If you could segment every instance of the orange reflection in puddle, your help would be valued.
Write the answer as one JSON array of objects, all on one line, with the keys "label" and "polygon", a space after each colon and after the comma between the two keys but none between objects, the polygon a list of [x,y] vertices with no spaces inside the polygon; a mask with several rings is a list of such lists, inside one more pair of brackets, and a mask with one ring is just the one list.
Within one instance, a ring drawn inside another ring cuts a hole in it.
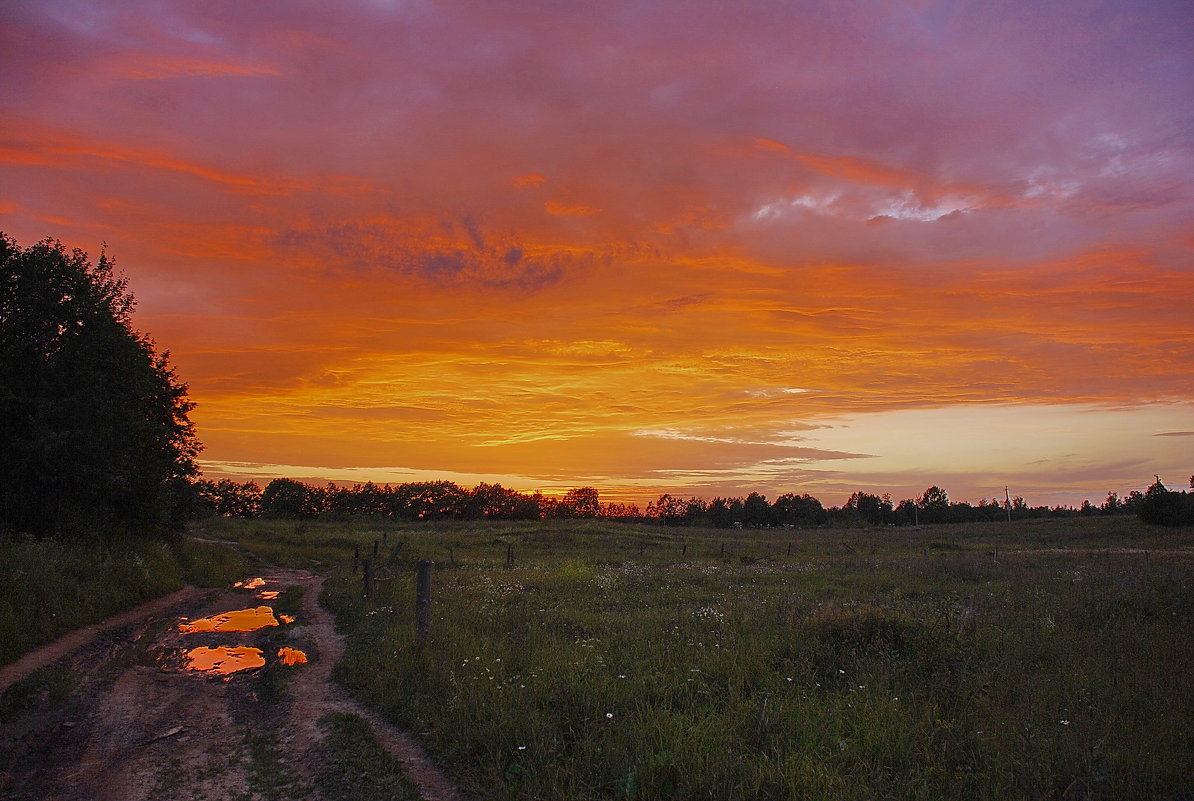
[{"label": "orange reflection in puddle", "polygon": [[264,600],[276,600],[279,594],[279,591],[263,591],[258,593],[258,597]]},{"label": "orange reflection in puddle", "polygon": [[290,615],[282,613],[278,615],[279,620],[283,623],[287,624],[291,624],[295,622],[296,618]]},{"label": "orange reflection in puddle", "polygon": [[265,580],[260,577],[256,577],[247,580],[235,582],[233,586],[237,588],[254,589],[261,587],[265,585]]},{"label": "orange reflection in puddle", "polygon": [[260,649],[247,646],[222,646],[213,648],[199,647],[188,651],[186,655],[186,669],[221,675],[226,675],[240,671],[264,666],[265,660]]},{"label": "orange reflection in puddle", "polygon": [[284,665],[306,664],[308,660],[304,651],[288,647],[279,648],[278,657]]},{"label": "orange reflection in puddle", "polygon": [[188,622],[184,620],[179,623],[179,630],[183,633],[215,632],[236,631],[241,632],[254,631],[265,627],[281,625],[274,616],[272,607],[262,606],[252,609],[236,610],[221,614]]}]

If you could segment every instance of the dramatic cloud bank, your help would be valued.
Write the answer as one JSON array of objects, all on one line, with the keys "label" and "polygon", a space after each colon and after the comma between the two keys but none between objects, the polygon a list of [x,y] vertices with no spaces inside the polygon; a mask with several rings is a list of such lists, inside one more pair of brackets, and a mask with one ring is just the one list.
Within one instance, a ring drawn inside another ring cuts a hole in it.
[{"label": "dramatic cloud bank", "polygon": [[391,0],[274,3],[48,0],[5,6],[0,33],[0,229],[26,244],[49,235],[96,253],[105,241],[141,300],[138,325],[152,332],[190,384],[209,473],[349,480],[479,476],[531,490],[595,484],[609,497],[642,500],[658,492],[806,491],[836,503],[856,488],[908,496],[938,482],[959,498],[992,497],[1008,482],[1033,503],[1063,502],[1146,486],[1155,472],[1179,487],[1194,469],[1188,453],[1194,406],[1194,8],[1187,2],[950,3],[434,2]]}]

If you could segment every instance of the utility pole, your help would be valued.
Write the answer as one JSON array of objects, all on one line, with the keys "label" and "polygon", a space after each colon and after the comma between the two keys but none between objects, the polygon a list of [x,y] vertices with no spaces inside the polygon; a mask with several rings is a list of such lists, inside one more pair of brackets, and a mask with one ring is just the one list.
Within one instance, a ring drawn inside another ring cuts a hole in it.
[{"label": "utility pole", "polygon": [[1007,486],[1005,484],[1005,505],[1007,514],[1008,522],[1010,523],[1012,519],[1011,512],[1011,507],[1010,494]]}]

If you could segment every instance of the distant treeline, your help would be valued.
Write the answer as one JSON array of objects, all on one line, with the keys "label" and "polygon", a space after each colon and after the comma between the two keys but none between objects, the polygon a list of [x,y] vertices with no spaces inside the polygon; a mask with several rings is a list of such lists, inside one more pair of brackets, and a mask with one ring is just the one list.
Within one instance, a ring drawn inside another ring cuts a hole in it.
[{"label": "distant treeline", "polygon": [[193,512],[196,516],[261,517],[302,519],[371,516],[407,521],[454,519],[536,520],[554,518],[600,518],[678,526],[698,526],[724,528],[890,526],[1106,515],[1139,515],[1144,521],[1166,525],[1194,524],[1194,493],[1168,491],[1159,480],[1144,493],[1133,491],[1123,499],[1112,491],[1098,507],[1087,500],[1080,506],[1029,506],[1021,496],[1002,502],[994,498],[974,504],[950,501],[946,490],[932,485],[918,498],[893,502],[890,496],[856,492],[843,505],[827,507],[810,494],[786,493],[771,501],[755,491],[744,497],[686,498],[664,494],[641,510],[636,504],[602,503],[597,488],[577,487],[558,498],[537,493],[523,493],[495,484],[482,483],[469,490],[447,480],[378,485],[371,482],[347,487],[331,484],[321,487],[279,477],[263,487],[254,482],[240,483],[229,479],[193,482]]}]

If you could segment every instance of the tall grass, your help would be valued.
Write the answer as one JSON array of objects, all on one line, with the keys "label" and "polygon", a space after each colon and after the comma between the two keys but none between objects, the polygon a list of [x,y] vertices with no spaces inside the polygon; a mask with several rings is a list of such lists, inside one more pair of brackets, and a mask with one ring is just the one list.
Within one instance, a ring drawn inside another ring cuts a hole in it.
[{"label": "tall grass", "polygon": [[169,540],[146,537],[130,537],[102,540],[0,540],[0,665],[9,663],[28,650],[82,625],[90,624],[143,602],[181,588],[187,583],[212,586],[232,581],[246,570],[246,558],[227,547],[190,541],[184,538]]},{"label": "tall grass", "polygon": [[[357,695],[421,736],[468,791],[490,799],[1009,798],[1179,798],[1194,794],[1194,695],[1188,691],[1188,667],[1194,663],[1194,566],[1191,531],[1161,534],[1129,522],[1036,521],[1026,524],[879,532],[701,532],[589,524],[399,526],[388,535],[407,541],[407,560],[392,578],[381,580],[367,603],[344,561],[332,573],[325,595],[350,642],[339,677]],[[436,559],[433,632],[424,648],[414,647],[414,558]],[[376,530],[292,527],[278,531],[277,548],[289,541],[334,550],[333,538],[369,547]],[[1108,546],[1185,551],[1186,555],[1100,552]],[[508,544],[514,548],[514,569],[504,568]]]}]

